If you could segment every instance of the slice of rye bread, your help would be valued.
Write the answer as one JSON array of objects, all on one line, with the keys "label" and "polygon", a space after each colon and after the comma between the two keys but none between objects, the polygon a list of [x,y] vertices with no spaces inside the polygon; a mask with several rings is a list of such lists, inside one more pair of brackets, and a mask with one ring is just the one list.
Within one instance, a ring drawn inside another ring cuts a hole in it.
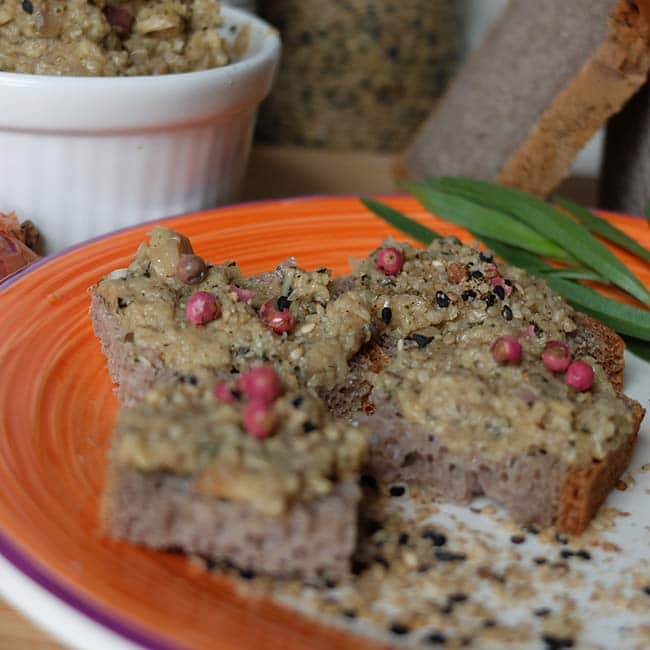
[{"label": "slice of rye bread", "polygon": [[639,215],[644,214],[650,202],[650,82],[644,87],[622,111],[608,123],[600,191],[600,206],[609,209]]},{"label": "slice of rye bread", "polygon": [[[391,342],[381,339],[366,345],[356,359],[348,383],[327,395],[328,404],[335,415],[361,423],[371,430],[367,470],[383,483],[404,482],[417,489],[424,498],[465,503],[480,495],[492,496],[502,502],[514,520],[522,525],[555,526],[562,533],[581,535],[629,463],[635,446],[638,431],[645,412],[639,403],[622,396],[633,413],[634,430],[618,447],[599,460],[594,459],[588,466],[570,465],[540,448],[504,460],[449,452],[427,429],[406,419],[391,396],[374,391],[368,373],[378,373],[386,366],[394,350]],[[617,390],[622,389],[624,342],[615,332],[589,316],[576,314],[577,331],[568,337],[568,343],[574,354],[581,355],[587,351],[602,367]]]},{"label": "slice of rye bread", "polygon": [[398,162],[397,174],[416,180],[442,175],[459,175],[489,181],[495,181],[540,195],[547,195],[568,175],[572,162],[591,137],[644,84],[650,64],[650,0],[546,0],[511,0],[483,44],[470,58]]},{"label": "slice of rye bread", "polygon": [[309,502],[296,504],[282,517],[263,515],[249,505],[200,496],[194,491],[191,479],[164,473],[145,473],[122,468],[114,468],[109,472],[102,500],[102,518],[104,529],[111,537],[160,549],[181,549],[187,553],[228,561],[240,569],[284,576],[298,576],[309,579],[343,577],[349,570],[349,559],[355,547],[357,510],[360,493],[358,486],[350,482],[337,485],[329,495]]}]

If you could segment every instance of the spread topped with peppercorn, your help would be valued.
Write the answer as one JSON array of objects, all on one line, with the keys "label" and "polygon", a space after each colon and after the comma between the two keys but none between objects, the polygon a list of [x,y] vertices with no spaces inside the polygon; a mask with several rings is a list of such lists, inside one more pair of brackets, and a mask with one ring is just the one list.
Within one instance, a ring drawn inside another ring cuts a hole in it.
[{"label": "spread topped with peppercorn", "polygon": [[404,417],[424,427],[443,445],[451,451],[471,456],[488,454],[494,458],[502,458],[542,449],[570,463],[588,463],[594,458],[601,459],[633,432],[633,413],[617,394],[601,368],[590,358],[575,362],[593,369],[593,382],[586,388],[572,383],[571,374],[560,375],[549,369],[542,361],[543,345],[520,332],[521,356],[511,361],[500,361],[498,350],[475,340],[458,347],[434,343],[422,349],[407,349],[397,353],[386,368],[374,381],[377,389],[395,398]]},{"label": "spread topped with peppercorn", "polygon": [[377,319],[381,319],[385,325],[385,333],[397,339],[423,340],[441,337],[449,344],[478,338],[489,342],[509,321],[523,322],[543,331],[546,338],[563,340],[566,333],[574,331],[573,310],[562,297],[552,292],[543,281],[528,276],[523,270],[497,263],[491,254],[463,245],[455,237],[434,240],[427,249],[418,249],[404,243],[389,240],[366,259],[358,263],[354,271],[358,287],[366,292]]},{"label": "spread topped with peppercorn", "polygon": [[279,377],[269,366],[257,366],[230,383],[218,383],[211,389],[180,382],[158,384],[137,407],[121,410],[118,416],[111,455],[115,465],[143,472],[167,472],[192,478],[194,492],[205,496],[249,504],[261,513],[280,517],[295,501],[305,502],[328,495],[337,483],[357,480],[358,470],[366,451],[366,435],[355,427],[335,422],[322,402],[310,391],[285,393]]},{"label": "spread topped with peppercorn", "polygon": [[155,350],[167,367],[182,373],[195,373],[201,369],[211,371],[214,375],[245,371],[262,360],[271,362],[289,388],[308,387],[316,389],[330,389],[346,379],[348,372],[348,361],[369,338],[371,317],[366,300],[359,291],[349,291],[333,299],[329,290],[330,272],[324,268],[310,273],[299,269],[291,262],[281,265],[275,272],[255,277],[245,277],[234,262],[211,267],[193,253],[190,243],[184,236],[158,226],[152,230],[150,243],[141,245],[129,269],[111,274],[93,289],[94,294],[103,299],[109,311],[117,317],[128,338],[134,345],[131,353],[135,363],[142,362],[136,348]]},{"label": "spread topped with peppercorn", "polygon": [[491,457],[506,457],[542,448],[570,463],[602,458],[633,431],[633,412],[615,391],[602,369],[591,359],[573,359],[566,339],[576,328],[571,307],[541,281],[530,277],[522,270],[496,263],[491,253],[464,246],[454,238],[436,240],[425,250],[389,241],[359,264],[354,272],[358,283],[369,295],[377,320],[383,321],[387,346],[394,354],[383,371],[369,378],[376,391],[397,400],[404,417],[426,428],[440,443],[452,451],[472,455],[489,451]]}]

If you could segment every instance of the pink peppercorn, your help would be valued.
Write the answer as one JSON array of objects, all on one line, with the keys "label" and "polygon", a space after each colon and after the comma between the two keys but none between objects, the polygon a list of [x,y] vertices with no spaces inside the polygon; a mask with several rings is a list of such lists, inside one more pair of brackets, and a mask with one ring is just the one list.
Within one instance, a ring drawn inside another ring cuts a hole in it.
[{"label": "pink peppercorn", "polygon": [[259,311],[259,316],[261,320],[267,322],[270,317],[276,310],[276,309],[272,301],[267,301],[260,306]]},{"label": "pink peppercorn", "polygon": [[242,374],[237,382],[237,386],[248,399],[263,402],[269,404],[278,398],[282,393],[282,387],[280,378],[274,369],[268,365],[261,365],[250,370]]},{"label": "pink peppercorn", "polygon": [[258,439],[264,439],[270,436],[273,432],[276,423],[276,419],[273,407],[266,402],[261,400],[251,400],[243,407],[243,425],[246,431],[252,436]]},{"label": "pink peppercorn", "polygon": [[291,311],[286,307],[283,311],[277,311],[270,316],[267,322],[270,329],[276,333],[279,334],[292,331],[296,325],[295,317]]},{"label": "pink peppercorn", "polygon": [[571,362],[571,353],[567,345],[558,341],[549,341],[546,345],[545,349],[542,354],[542,360],[545,367],[552,372],[564,372],[568,367]]},{"label": "pink peppercorn", "polygon": [[205,291],[197,291],[188,300],[186,307],[186,319],[194,325],[203,325],[220,317],[221,313],[221,307],[213,294]]},{"label": "pink peppercorn", "polygon": [[[229,291],[235,294],[238,302],[245,302],[251,299],[255,296],[256,292],[254,291],[241,288],[235,285],[229,285]],[[269,302],[265,304],[270,304]]]},{"label": "pink peppercorn", "polygon": [[230,386],[226,382],[222,382],[215,385],[213,389],[213,396],[221,402],[226,404],[230,404],[234,403],[237,399]]},{"label": "pink peppercorn", "polygon": [[592,387],[594,379],[594,371],[590,365],[581,361],[573,361],[568,367],[565,376],[565,384],[579,392],[588,390]]},{"label": "pink peppercorn", "polygon": [[398,275],[402,270],[404,262],[403,255],[397,248],[391,247],[387,247],[379,250],[375,264],[376,268],[384,272],[385,275]]},{"label": "pink peppercorn", "polygon": [[516,338],[508,335],[504,335],[497,338],[492,344],[491,351],[496,361],[501,365],[516,365],[521,362],[523,351],[522,346]]}]

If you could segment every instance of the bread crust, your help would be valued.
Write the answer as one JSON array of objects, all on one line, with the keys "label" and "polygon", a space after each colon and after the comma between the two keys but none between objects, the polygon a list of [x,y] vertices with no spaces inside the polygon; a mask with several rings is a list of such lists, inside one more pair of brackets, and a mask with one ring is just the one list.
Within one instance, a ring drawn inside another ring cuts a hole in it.
[{"label": "bread crust", "polygon": [[645,412],[639,403],[626,398],[633,411],[635,424],[633,433],[628,436],[617,449],[611,451],[601,460],[595,460],[587,467],[572,468],[568,471],[562,490],[556,526],[560,532],[578,536],[584,531],[630,462],[635,446],[639,428]]},{"label": "bread crust", "polygon": [[568,174],[577,154],[609,117],[617,113],[645,82],[650,65],[649,17],[650,9],[645,1],[636,3],[620,0],[613,10],[608,38],[585,64],[578,74],[545,111],[526,139],[505,164],[498,178],[500,183],[542,196],[548,195]]}]

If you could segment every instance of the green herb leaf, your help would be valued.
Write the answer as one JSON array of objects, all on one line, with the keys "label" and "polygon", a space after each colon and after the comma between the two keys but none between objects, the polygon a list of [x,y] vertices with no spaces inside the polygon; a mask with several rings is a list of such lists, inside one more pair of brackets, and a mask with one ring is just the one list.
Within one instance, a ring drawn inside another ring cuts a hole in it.
[{"label": "green herb leaf", "polygon": [[645,209],[645,215],[649,222],[650,222],[650,201],[647,202]]},{"label": "green herb leaf", "polygon": [[368,198],[360,198],[361,202],[369,209],[377,215],[407,235],[420,242],[426,245],[430,244],[433,240],[441,237],[439,234],[417,222],[391,207],[384,204]]},{"label": "green herb leaf", "polygon": [[650,261],[650,251],[639,244],[624,233],[607,222],[594,214],[589,210],[571,201],[565,200],[558,200],[557,203],[568,211],[573,215],[589,230],[616,244],[643,259]]},{"label": "green herb leaf", "polygon": [[623,263],[619,260],[584,227],[541,199],[520,191],[485,182],[458,178],[443,178],[429,180],[426,185],[437,190],[451,193],[492,209],[506,212],[562,247],[572,256],[645,304],[650,306],[650,293]]},{"label": "green herb leaf", "polygon": [[540,235],[532,229],[507,215],[486,207],[474,203],[462,197],[436,190],[421,184],[414,184],[406,186],[420,201],[426,208],[441,218],[466,228],[482,237],[489,237],[513,246],[519,247],[543,256],[568,261],[572,259],[562,248]]},{"label": "green herb leaf", "polygon": [[639,357],[645,360],[650,362],[650,343],[628,336],[624,336],[625,343],[627,349]]},{"label": "green herb leaf", "polygon": [[600,282],[606,284],[608,284],[603,278],[596,273],[587,269],[577,268],[560,268],[558,269],[551,269],[545,274],[555,277],[574,280],[588,280]]}]

